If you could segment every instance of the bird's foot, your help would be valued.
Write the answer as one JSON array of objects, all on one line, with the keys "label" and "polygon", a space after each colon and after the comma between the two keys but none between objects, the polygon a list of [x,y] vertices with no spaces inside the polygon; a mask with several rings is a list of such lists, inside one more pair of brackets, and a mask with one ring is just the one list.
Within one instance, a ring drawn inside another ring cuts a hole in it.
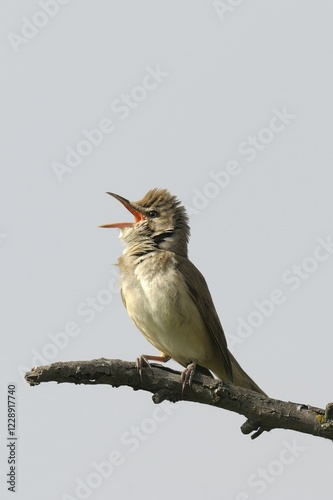
[{"label": "bird's foot", "polygon": [[162,362],[166,362],[170,360],[171,358],[170,356],[160,351],[160,355],[150,355],[144,354],[137,357],[136,362],[137,369],[140,376],[141,381],[142,383],[142,371],[143,367],[147,367],[151,370],[152,376],[154,376],[154,374],[149,362],[149,360]]},{"label": "bird's foot", "polygon": [[182,373],[181,375],[182,389],[182,393],[183,395],[186,384],[190,387],[192,383],[193,377],[196,370],[197,364],[196,360],[188,365]]},{"label": "bird's foot", "polygon": [[153,371],[147,358],[145,355],[141,355],[136,358],[136,365],[138,373],[140,377],[141,382],[142,382],[142,378],[143,368],[149,368],[149,369],[153,376]]}]

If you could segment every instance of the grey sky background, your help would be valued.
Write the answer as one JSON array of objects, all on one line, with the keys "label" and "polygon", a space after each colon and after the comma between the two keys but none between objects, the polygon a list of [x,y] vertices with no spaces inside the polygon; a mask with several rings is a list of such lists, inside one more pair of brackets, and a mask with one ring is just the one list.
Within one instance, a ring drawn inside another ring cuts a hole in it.
[{"label": "grey sky background", "polygon": [[136,201],[152,187],[165,187],[182,200],[189,210],[191,226],[190,258],[206,277],[234,355],[258,384],[272,397],[324,407],[331,399],[333,238],[332,219],[332,128],[333,116],[332,81],[332,2],[251,0],[218,2],[192,0],[108,1],[104,0],[18,1],[1,3],[2,110],[1,115],[2,163],[0,236],[2,361],[1,431],[1,498],[13,498],[3,478],[8,471],[6,440],[6,384],[17,384],[17,500],[139,499],[280,500],[331,498],[332,443],[289,431],[274,431],[253,442],[238,430],[244,419],[236,414],[188,403],[154,405],[149,394],[126,389],[48,384],[30,389],[21,374],[36,364],[60,360],[77,360],[104,357],[134,360],[138,354],[155,352],[128,318],[116,287],[116,262],[123,249],[116,230],[101,230],[99,224],[129,219],[124,208],[104,193],[109,190]]}]

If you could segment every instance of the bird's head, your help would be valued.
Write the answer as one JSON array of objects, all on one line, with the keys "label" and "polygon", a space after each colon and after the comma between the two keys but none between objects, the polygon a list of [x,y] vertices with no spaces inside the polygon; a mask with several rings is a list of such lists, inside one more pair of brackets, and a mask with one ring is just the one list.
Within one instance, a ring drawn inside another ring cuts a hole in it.
[{"label": "bird's head", "polygon": [[177,198],[164,189],[151,189],[140,201],[132,202],[114,193],[107,193],[118,200],[134,215],[134,222],[121,222],[101,225],[100,227],[107,228],[117,228],[121,229],[121,238],[130,246],[136,246],[143,245],[171,251],[181,255],[187,255],[187,248],[190,231],[187,215],[185,209]]}]

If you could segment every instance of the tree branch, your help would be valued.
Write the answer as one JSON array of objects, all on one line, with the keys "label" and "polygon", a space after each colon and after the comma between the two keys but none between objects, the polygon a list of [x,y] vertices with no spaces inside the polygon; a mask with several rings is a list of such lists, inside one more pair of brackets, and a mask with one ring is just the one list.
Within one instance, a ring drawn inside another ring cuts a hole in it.
[{"label": "tree branch", "polygon": [[182,395],[180,379],[180,373],[164,366],[153,364],[143,369],[142,380],[138,374],[135,363],[118,360],[100,359],[88,361],[59,362],[44,366],[36,367],[26,373],[25,378],[29,384],[33,386],[45,382],[54,381],[60,383],[89,384],[106,384],[114,387],[127,386],[131,387],[135,390],[143,390],[153,393],[153,401],[157,404],[165,400],[174,402],[183,400],[206,404],[238,413],[245,416],[248,420],[242,425],[241,429],[244,434],[252,434],[252,439],[259,436],[264,430],[268,431],[275,428],[288,429],[328,439],[333,440],[333,403],[329,403],[325,409],[316,408],[305,404],[299,404],[272,399],[255,392],[218,380],[199,374],[195,375],[191,387],[186,386]]}]

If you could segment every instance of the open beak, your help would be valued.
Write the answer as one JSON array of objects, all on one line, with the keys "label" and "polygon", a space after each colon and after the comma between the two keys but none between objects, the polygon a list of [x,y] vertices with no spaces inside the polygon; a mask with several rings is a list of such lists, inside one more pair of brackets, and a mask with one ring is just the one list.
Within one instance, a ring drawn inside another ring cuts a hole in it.
[{"label": "open beak", "polygon": [[136,209],[131,203],[131,202],[124,198],[116,194],[110,192],[106,193],[112,196],[118,200],[134,215],[135,221],[133,222],[123,222],[107,224],[100,225],[99,227],[104,228],[118,228],[120,229],[128,227],[133,227],[135,224],[144,219],[144,218],[143,214]]}]

